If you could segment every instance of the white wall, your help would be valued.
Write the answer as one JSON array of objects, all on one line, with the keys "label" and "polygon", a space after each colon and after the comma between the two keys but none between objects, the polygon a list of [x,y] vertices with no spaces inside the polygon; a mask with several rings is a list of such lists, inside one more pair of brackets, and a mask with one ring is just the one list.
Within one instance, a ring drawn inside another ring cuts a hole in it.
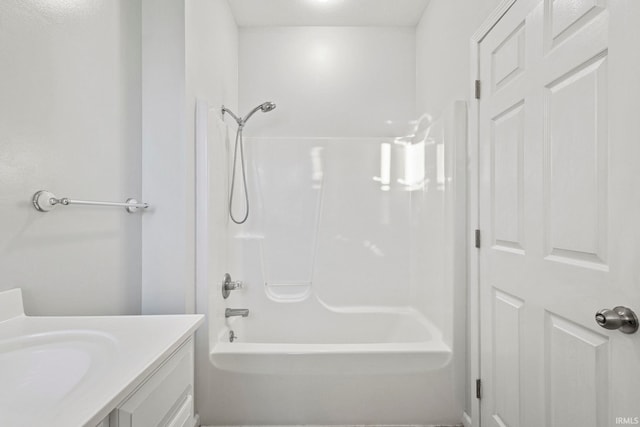
[{"label": "white wall", "polygon": [[140,214],[129,215],[121,209],[78,206],[60,207],[49,213],[36,212],[29,200],[35,191],[46,188],[60,197],[123,201],[130,196],[140,199],[141,145],[140,0],[90,0],[79,2],[47,2],[32,0],[3,0],[0,4],[0,180],[0,290],[23,287],[26,312],[34,315],[111,314],[140,313]]},{"label": "white wall", "polygon": [[[493,10],[498,6],[501,0],[431,0],[416,29],[416,85],[417,91],[416,110],[419,115],[426,114],[437,118],[453,101],[462,100],[473,102],[469,97],[471,69],[470,58],[470,38]],[[471,415],[471,402],[474,397],[471,395],[470,360],[467,356],[465,378],[466,382],[464,407],[467,414]],[[469,343],[469,336],[467,335],[467,348]],[[467,334],[470,326],[467,322]]]},{"label": "white wall", "polygon": [[406,122],[414,117],[415,97],[415,30],[409,27],[255,27],[241,29],[239,57],[240,70],[239,102],[242,115],[259,103],[269,100],[277,103],[277,109],[266,116],[253,118],[245,130],[247,136],[272,137],[294,136],[315,137],[335,136],[344,137],[398,136],[398,124],[389,124],[388,121],[402,123],[400,132],[406,131]]},{"label": "white wall", "polygon": [[454,100],[467,100],[470,84],[470,39],[481,24],[500,2],[500,0],[431,0],[416,29],[416,87],[417,91],[416,110],[419,115],[427,113],[437,118]]},{"label": "white wall", "polygon": [[196,410],[201,418],[202,425],[216,424],[225,408],[218,405],[220,395],[225,393],[224,382],[209,360],[209,336],[224,324],[224,306],[219,288],[223,274],[227,271],[227,228],[228,220],[226,203],[227,191],[227,152],[229,133],[221,119],[220,108],[223,104],[237,109],[238,99],[238,30],[226,0],[187,0],[185,6],[186,122],[186,139],[191,159],[198,161],[194,157],[196,100],[207,103],[210,108],[207,118],[208,125],[206,130],[208,155],[208,183],[207,199],[201,201],[207,203],[207,225],[209,235],[205,236],[208,252],[205,275],[198,277],[196,293],[197,312],[208,315],[208,321],[199,329],[196,339]]}]

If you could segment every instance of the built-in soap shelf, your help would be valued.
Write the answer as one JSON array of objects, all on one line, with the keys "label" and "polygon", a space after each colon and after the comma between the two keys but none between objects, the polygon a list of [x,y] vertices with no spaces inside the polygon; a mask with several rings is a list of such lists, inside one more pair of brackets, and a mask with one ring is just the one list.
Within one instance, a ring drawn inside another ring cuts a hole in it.
[{"label": "built-in soap shelf", "polygon": [[312,283],[310,282],[299,282],[295,283],[265,283],[265,292],[270,299],[276,302],[288,303],[295,302],[300,302],[306,300],[311,295]]}]

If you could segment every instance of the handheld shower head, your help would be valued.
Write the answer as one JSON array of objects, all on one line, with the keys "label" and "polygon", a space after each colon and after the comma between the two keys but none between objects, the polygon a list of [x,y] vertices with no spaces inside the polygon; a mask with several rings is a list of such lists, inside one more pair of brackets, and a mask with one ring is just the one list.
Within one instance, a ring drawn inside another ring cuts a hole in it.
[{"label": "handheld shower head", "polygon": [[259,110],[263,112],[264,113],[271,111],[276,108],[276,104],[272,102],[264,102],[256,107],[247,114],[242,120],[242,124],[244,125],[248,120],[251,116]]},{"label": "handheld shower head", "polygon": [[276,104],[272,102],[266,102],[262,104],[261,104],[260,108],[264,113],[271,111],[276,108]]},{"label": "handheld shower head", "polygon": [[[224,119],[224,115],[228,114],[236,121],[238,125],[235,142],[233,158],[233,169],[231,175],[231,185],[229,195],[229,215],[232,221],[237,224],[242,224],[248,219],[249,213],[249,199],[247,187],[244,158],[243,139],[242,135],[244,126],[250,117],[259,110],[265,113],[271,111],[276,108],[276,104],[272,102],[264,102],[253,109],[243,118],[237,116],[222,104],[221,111],[222,119]],[[235,183],[237,158],[238,147],[240,150],[240,163],[242,174],[243,185],[245,200],[245,212],[242,219],[236,219],[233,212],[233,203]]]}]

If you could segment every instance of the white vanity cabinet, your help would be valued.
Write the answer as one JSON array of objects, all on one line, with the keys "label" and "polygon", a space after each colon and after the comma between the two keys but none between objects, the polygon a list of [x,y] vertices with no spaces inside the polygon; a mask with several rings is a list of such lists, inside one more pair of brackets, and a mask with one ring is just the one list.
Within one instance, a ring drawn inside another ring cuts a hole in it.
[{"label": "white vanity cabinet", "polygon": [[98,427],[194,427],[197,423],[194,412],[194,348],[193,337],[190,337],[186,342],[164,360],[160,366],[137,386],[134,391],[123,400]]},{"label": "white vanity cabinet", "polygon": [[0,373],[0,426],[23,427],[43,426],[54,427],[193,427],[199,423],[194,413],[194,333],[204,321],[204,315],[65,316],[25,316],[21,289],[0,292],[0,355],[5,370]]}]

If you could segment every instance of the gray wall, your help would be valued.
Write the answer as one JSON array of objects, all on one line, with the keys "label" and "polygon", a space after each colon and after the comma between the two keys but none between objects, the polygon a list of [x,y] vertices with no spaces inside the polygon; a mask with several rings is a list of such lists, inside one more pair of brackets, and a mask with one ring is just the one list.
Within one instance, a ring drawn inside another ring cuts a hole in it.
[{"label": "gray wall", "polygon": [[142,0],[142,99],[143,107],[142,130],[142,149],[144,161],[142,168],[142,187],[145,198],[153,200],[154,209],[144,216],[142,224],[142,314],[175,314],[193,311],[194,262],[193,257],[194,246],[193,153],[193,141],[186,138],[186,126],[193,123],[193,116],[186,117],[185,99],[185,0]]}]

